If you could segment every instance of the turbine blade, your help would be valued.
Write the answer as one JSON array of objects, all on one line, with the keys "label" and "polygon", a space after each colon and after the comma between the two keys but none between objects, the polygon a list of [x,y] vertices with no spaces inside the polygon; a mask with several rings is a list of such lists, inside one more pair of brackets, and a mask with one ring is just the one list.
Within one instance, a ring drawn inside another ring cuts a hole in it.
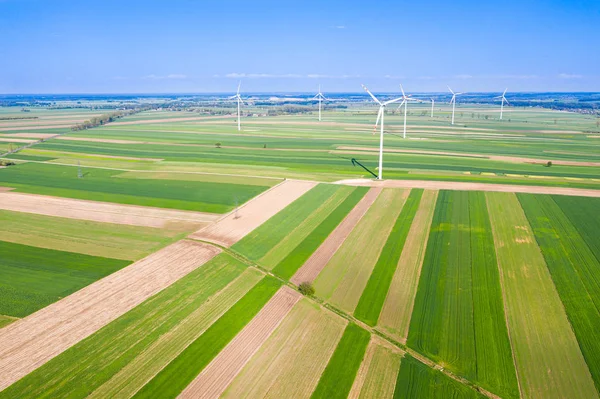
[{"label": "turbine blade", "polygon": [[449,86],[447,86],[450,92],[454,95],[455,94]]},{"label": "turbine blade", "polygon": [[382,112],[384,108],[382,107],[380,107],[378,113],[376,121],[375,128],[378,126],[381,116]]},{"label": "turbine blade", "polygon": [[406,97],[405,92],[404,92],[402,84],[400,84],[400,86],[403,97]]},{"label": "turbine blade", "polygon": [[398,101],[406,99],[404,97],[400,97],[398,98],[387,101],[382,104],[384,106],[389,104],[394,103]]},{"label": "turbine blade", "polygon": [[504,97],[507,91],[507,88],[506,88],[502,95],[502,97]]},{"label": "turbine blade", "polygon": [[382,103],[369,91],[367,87],[361,84],[361,85],[366,92],[371,96],[374,101],[381,105]]}]

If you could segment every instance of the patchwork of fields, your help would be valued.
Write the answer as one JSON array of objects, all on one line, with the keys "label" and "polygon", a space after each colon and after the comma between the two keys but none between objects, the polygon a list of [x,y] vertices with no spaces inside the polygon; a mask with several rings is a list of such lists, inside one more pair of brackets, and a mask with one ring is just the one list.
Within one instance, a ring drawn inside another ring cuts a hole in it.
[{"label": "patchwork of fields", "polygon": [[[134,115],[106,126],[52,138],[8,157],[18,164],[0,169],[0,398],[262,397],[325,398],[600,398],[600,242],[596,237],[600,224],[600,198],[506,192],[353,186],[329,181],[369,176],[367,171],[351,165],[354,157],[369,168],[376,163],[370,113],[325,112],[326,122],[318,126],[304,115],[245,121],[243,133],[233,132],[230,117],[204,117],[175,112],[153,111]],[[441,117],[427,121],[417,115],[409,116],[415,140],[399,140],[400,116],[391,114],[384,176],[391,179],[425,179],[598,189],[599,142],[577,132],[594,128],[584,116],[566,114],[554,124],[544,122],[546,110],[516,113],[500,126],[468,115],[452,130]],[[38,119],[0,120],[0,144],[19,144],[64,133],[72,123],[90,118],[93,113],[75,110],[51,113],[37,112]],[[303,282],[315,289],[304,296],[297,288]],[[542,166],[551,153],[554,166]]]}]

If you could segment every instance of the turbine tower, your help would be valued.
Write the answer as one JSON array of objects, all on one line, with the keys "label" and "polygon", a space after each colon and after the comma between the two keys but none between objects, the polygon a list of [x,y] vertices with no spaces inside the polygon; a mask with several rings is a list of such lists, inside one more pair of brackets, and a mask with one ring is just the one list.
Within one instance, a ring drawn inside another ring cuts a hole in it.
[{"label": "turbine tower", "polygon": [[435,101],[434,98],[431,98],[431,118],[433,118],[434,109],[434,105]]},{"label": "turbine tower", "polygon": [[505,101],[508,105],[509,104],[508,100],[505,97],[505,95],[507,91],[507,89],[505,89],[505,90],[501,96],[493,97],[496,99],[501,99],[501,105],[500,120],[504,119],[503,118],[503,108]]},{"label": "turbine tower", "polygon": [[240,120],[241,114],[241,104],[245,104],[244,103],[240,95],[240,92],[241,80],[238,85],[237,91],[236,95],[229,97],[229,99],[236,99],[237,103],[237,115],[238,127],[238,131],[241,131],[241,118]]},{"label": "turbine tower", "polygon": [[452,93],[452,98],[450,102],[453,106],[452,111],[452,120],[451,124],[454,125],[455,108],[456,102],[456,96],[458,95],[465,94],[461,92],[459,93],[457,93],[453,92],[451,88],[448,86],[449,91]]},{"label": "turbine tower", "polygon": [[403,99],[403,97],[398,98],[384,102],[379,101],[367,88],[366,86],[362,85],[363,88],[379,106],[379,108],[376,125],[376,127],[381,119],[380,136],[380,142],[379,161],[378,176],[378,180],[382,180],[383,145],[384,123],[384,114],[385,106],[389,104],[397,102]]},{"label": "turbine tower", "polygon": [[316,99],[318,100],[319,112],[319,119],[317,120],[321,121],[321,106],[322,100],[327,100],[321,92],[321,89],[319,84],[318,93],[313,98],[313,100]]}]

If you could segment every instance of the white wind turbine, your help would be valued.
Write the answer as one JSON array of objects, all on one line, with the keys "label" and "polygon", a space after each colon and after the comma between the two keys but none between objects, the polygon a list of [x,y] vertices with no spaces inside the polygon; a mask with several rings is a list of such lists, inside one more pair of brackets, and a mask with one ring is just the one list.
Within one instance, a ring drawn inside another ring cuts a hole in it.
[{"label": "white wind turbine", "polygon": [[501,99],[501,105],[500,120],[504,119],[503,118],[503,108],[505,101],[508,105],[509,104],[508,100],[505,97],[505,95],[507,91],[507,89],[505,89],[505,90],[501,96],[493,97],[496,99]]},{"label": "white wind turbine", "polygon": [[457,93],[453,92],[451,88],[448,86],[449,91],[452,93],[452,98],[450,102],[453,106],[452,111],[452,120],[451,124],[454,125],[455,106],[456,104],[456,96],[458,95],[465,94],[461,92],[459,93]]},{"label": "white wind turbine", "polygon": [[377,118],[376,127],[381,119],[380,136],[380,142],[379,161],[378,176],[378,180],[382,180],[382,173],[383,151],[383,145],[384,123],[384,114],[385,106],[389,104],[397,102],[403,99],[403,97],[398,98],[384,102],[379,101],[364,85],[362,85],[363,89],[368,93],[375,102],[379,104],[379,109]]},{"label": "white wind turbine", "polygon": [[319,84],[319,89],[317,95],[314,96],[313,99],[318,99],[319,113],[319,121],[321,121],[321,106],[322,100],[327,100],[321,92],[321,89]]},{"label": "white wind turbine", "polygon": [[403,138],[406,138],[407,116],[407,105],[409,101],[412,101],[421,102],[420,100],[413,98],[411,98],[411,95],[406,95],[403,89],[403,87],[400,83],[400,86],[402,94],[402,101],[398,108],[398,111],[404,104],[404,125]]},{"label": "white wind turbine", "polygon": [[433,118],[434,108],[435,101],[434,98],[431,98],[431,118]]},{"label": "white wind turbine", "polygon": [[237,115],[238,127],[238,131],[241,131],[241,119],[240,121],[241,113],[241,105],[244,104],[244,103],[240,95],[240,92],[241,80],[238,85],[237,91],[236,95],[229,97],[229,99],[236,99],[237,103]]}]

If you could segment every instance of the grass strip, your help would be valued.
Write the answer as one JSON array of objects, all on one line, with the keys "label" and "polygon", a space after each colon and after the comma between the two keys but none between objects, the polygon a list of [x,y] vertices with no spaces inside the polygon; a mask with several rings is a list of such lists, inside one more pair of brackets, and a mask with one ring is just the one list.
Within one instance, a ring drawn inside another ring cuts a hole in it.
[{"label": "grass strip", "polygon": [[316,228],[273,269],[274,273],[286,279],[291,278],[295,273],[318,248],[329,235],[342,221],[348,214],[364,196],[370,188],[364,187],[357,187],[331,214],[321,222],[317,228]]},{"label": "grass strip", "polygon": [[408,234],[420,202],[423,193],[423,189],[413,189],[408,197],[404,206],[393,227],[360,299],[354,314],[355,317],[371,326],[376,324],[382,309],[385,300]]},{"label": "grass strip", "polygon": [[280,287],[281,283],[273,277],[266,276],[226,313],[191,344],[176,358],[143,387],[133,398],[175,398],[237,334],[261,309]]},{"label": "grass strip", "polygon": [[360,366],[370,339],[370,334],[352,322],[346,328],[342,337],[321,377],[317,386],[311,397],[312,398],[346,398],[351,389],[358,370]]}]

